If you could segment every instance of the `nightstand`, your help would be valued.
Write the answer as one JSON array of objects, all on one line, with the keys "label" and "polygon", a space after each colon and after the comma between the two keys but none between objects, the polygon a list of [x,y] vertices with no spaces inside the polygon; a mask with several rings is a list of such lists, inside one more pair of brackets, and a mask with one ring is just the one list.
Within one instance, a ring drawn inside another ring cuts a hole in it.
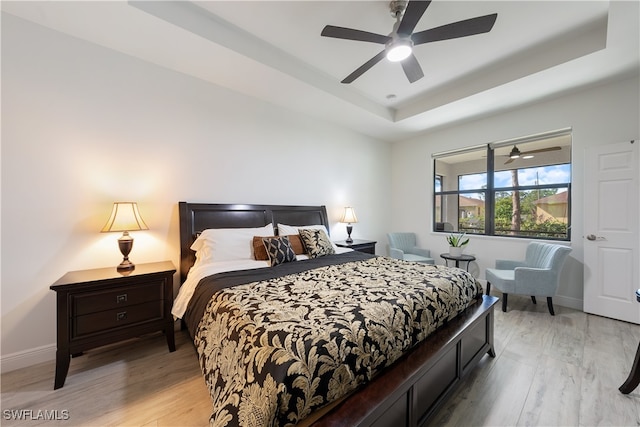
[{"label": "nightstand", "polygon": [[346,242],[345,240],[333,242],[339,247],[350,248],[354,250],[366,253],[375,254],[375,249],[376,241],[365,240],[353,239],[353,242]]},{"label": "nightstand", "polygon": [[61,388],[64,384],[69,368],[71,355],[78,355],[87,350],[156,331],[164,331],[170,352],[175,352],[174,323],[171,311],[173,300],[173,274],[177,271],[170,261],[156,263],[138,264],[133,271],[118,272],[115,267],[68,272],[49,287],[56,292],[57,304],[57,339],[56,368],[54,389]]}]

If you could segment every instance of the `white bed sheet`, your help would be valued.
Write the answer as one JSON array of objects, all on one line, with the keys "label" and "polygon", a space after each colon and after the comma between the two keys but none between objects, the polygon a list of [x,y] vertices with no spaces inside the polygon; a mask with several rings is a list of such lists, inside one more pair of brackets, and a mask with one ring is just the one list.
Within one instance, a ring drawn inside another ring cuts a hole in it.
[{"label": "white bed sheet", "polygon": [[[201,263],[197,262],[190,270],[185,281],[180,288],[178,294],[173,303],[172,314],[177,318],[182,318],[198,284],[202,278],[215,274],[230,271],[254,269],[258,268],[269,267],[270,265],[268,261],[258,261],[251,259],[242,259],[238,260],[233,260],[213,262]],[[335,252],[338,254],[352,251],[352,249],[337,247]],[[296,255],[297,261],[303,261],[309,259],[307,255]]]}]

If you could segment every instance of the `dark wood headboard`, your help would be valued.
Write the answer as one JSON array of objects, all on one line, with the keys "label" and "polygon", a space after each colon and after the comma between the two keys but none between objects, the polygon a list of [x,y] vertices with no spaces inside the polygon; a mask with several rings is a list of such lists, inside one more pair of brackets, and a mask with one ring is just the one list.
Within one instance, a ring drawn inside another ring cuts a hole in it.
[{"label": "dark wood headboard", "polygon": [[250,228],[263,227],[271,222],[276,230],[278,223],[296,226],[320,224],[325,225],[329,233],[329,223],[325,206],[298,206],[276,205],[228,204],[212,204],[179,202],[180,244],[180,270],[181,284],[185,281],[188,272],[195,261],[195,252],[190,249],[198,234],[206,229],[223,228]]}]

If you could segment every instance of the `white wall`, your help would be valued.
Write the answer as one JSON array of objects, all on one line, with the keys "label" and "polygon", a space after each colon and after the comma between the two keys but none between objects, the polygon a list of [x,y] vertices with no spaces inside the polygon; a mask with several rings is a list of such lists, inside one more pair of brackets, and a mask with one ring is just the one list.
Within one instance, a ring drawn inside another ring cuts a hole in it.
[{"label": "white wall", "polygon": [[150,231],[133,233],[135,242],[131,257],[134,264],[169,259],[179,265],[177,201],[232,203],[327,204],[334,239],[346,238],[345,224],[337,224],[344,205],[354,206],[360,222],[354,225],[353,237],[379,240],[381,251],[390,219],[390,145],[144,62],[2,14],[2,253],[1,290],[3,371],[55,357],[55,297],[49,286],[68,270],[116,266],[122,258],[117,248],[117,233],[99,234],[114,201],[137,201]]},{"label": "white wall", "polygon": [[[415,230],[418,234],[420,243],[434,252],[435,258],[442,262],[438,255],[448,250],[444,234],[431,232],[432,217],[433,171],[432,153],[497,141],[568,127],[573,127],[572,160],[572,238],[570,244],[573,249],[563,271],[559,291],[554,300],[559,305],[582,309],[583,289],[583,225],[582,208],[585,189],[583,185],[585,149],[592,146],[640,139],[640,89],[638,75],[572,94],[567,95],[534,105],[438,131],[394,145],[392,151],[392,206],[403,208],[392,211],[392,230]],[[477,264],[476,268],[480,278],[484,279],[485,268],[494,266],[495,259],[515,259],[523,257],[528,240],[481,236],[473,236],[466,252],[476,254]]]}]

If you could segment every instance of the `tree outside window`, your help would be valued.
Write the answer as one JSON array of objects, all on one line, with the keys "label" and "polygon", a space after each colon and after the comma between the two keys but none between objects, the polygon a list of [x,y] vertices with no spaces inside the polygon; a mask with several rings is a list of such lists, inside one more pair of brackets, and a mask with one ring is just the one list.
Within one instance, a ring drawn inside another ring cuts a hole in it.
[{"label": "tree outside window", "polygon": [[570,192],[570,164],[556,165],[509,170],[494,173],[495,203],[494,213],[495,235],[505,235],[559,239],[568,239]]}]

